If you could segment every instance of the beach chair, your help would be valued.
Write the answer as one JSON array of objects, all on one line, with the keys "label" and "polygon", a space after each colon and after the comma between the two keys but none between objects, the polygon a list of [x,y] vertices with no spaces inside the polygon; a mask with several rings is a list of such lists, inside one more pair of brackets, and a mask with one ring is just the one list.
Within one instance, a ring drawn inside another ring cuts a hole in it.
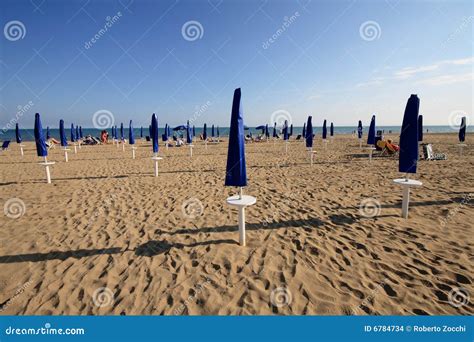
[{"label": "beach chair", "polygon": [[433,160],[447,160],[447,158],[446,154],[440,153],[434,153],[433,150],[432,144],[424,144],[422,145],[423,155],[423,159],[426,160],[432,161]]},{"label": "beach chair", "polygon": [[302,137],[303,136],[299,134],[298,136],[297,134],[296,140],[300,140]]},{"label": "beach chair", "polygon": [[4,141],[1,147],[2,151],[7,150],[9,148],[10,140],[6,140],[8,141]]},{"label": "beach chair", "polygon": [[150,142],[151,140],[150,136],[147,136],[145,137],[147,142]]}]

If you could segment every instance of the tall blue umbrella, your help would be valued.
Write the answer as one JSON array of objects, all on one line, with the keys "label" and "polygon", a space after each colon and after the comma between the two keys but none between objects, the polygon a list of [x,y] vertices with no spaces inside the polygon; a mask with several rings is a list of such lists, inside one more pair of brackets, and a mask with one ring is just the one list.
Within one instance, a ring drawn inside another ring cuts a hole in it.
[{"label": "tall blue umbrella", "polygon": [[423,115],[419,115],[418,118],[418,141],[421,142],[423,141]]},{"label": "tall blue umbrella", "polygon": [[133,127],[132,120],[130,120],[129,127],[129,143],[130,145],[134,145],[135,143],[134,132]]},{"label": "tall blue umbrella", "polygon": [[37,154],[38,157],[47,157],[48,153],[44,135],[43,133],[40,115],[39,113],[36,113],[35,116],[34,133],[36,146]]},{"label": "tall blue umbrella", "polygon": [[75,142],[76,140],[74,125],[71,122],[70,134],[70,138],[71,142]]},{"label": "tall blue umbrella", "polygon": [[306,123],[304,123],[302,131],[302,137],[305,138],[306,136]]},{"label": "tall blue umbrella", "polygon": [[121,123],[120,130],[120,137],[123,142],[124,139],[124,128],[123,123]]},{"label": "tall blue umbrella", "polygon": [[186,134],[186,140],[187,144],[192,144],[193,138],[192,133],[192,129],[189,124],[189,121],[187,121]]},{"label": "tall blue umbrella", "polygon": [[283,134],[284,140],[288,140],[289,138],[288,126],[288,122],[286,119],[284,122],[283,130]]},{"label": "tall blue umbrella", "polygon": [[308,148],[312,148],[313,144],[313,133],[312,120],[312,116],[308,116],[306,127],[306,133],[305,137],[306,141],[306,147]]},{"label": "tall blue umbrella", "polygon": [[211,136],[213,139],[215,135],[214,124],[212,124],[211,131]]},{"label": "tall blue umbrella", "polygon": [[241,105],[241,90],[239,88],[234,91],[230,126],[228,150],[225,182],[225,186],[233,186],[242,187],[247,185],[246,165],[245,158],[245,150],[243,116]]},{"label": "tall blue umbrella", "polygon": [[15,132],[16,134],[16,142],[19,144],[21,144],[22,140],[19,128],[19,124],[17,122],[16,124]]},{"label": "tall blue umbrella", "polygon": [[79,135],[82,140],[83,137],[82,126],[79,126]]},{"label": "tall blue umbrella", "polygon": [[64,126],[64,120],[61,119],[59,125],[60,140],[61,146],[66,147],[68,146],[67,139]]},{"label": "tall blue umbrella", "polygon": [[322,139],[327,139],[327,122],[328,121],[324,120],[322,131]]},{"label": "tall blue umbrella", "polygon": [[171,129],[169,125],[168,125],[167,129],[167,133],[168,137],[171,136]]},{"label": "tall blue umbrella", "polygon": [[419,157],[418,146],[418,122],[419,106],[420,102],[418,97],[416,95],[412,94],[408,100],[405,110],[401,131],[400,140],[399,168],[399,172],[406,173],[416,173],[418,157]]},{"label": "tall blue umbrella", "polygon": [[268,139],[270,136],[268,126],[268,124],[266,124],[265,127],[265,137]]},{"label": "tall blue umbrella", "polygon": [[368,135],[367,144],[370,145],[375,145],[375,115],[373,115],[370,123]]},{"label": "tall blue umbrella", "polygon": [[140,138],[143,138],[143,126],[141,126],[140,131]]},{"label": "tall blue umbrella", "polygon": [[462,117],[459,133],[458,135],[459,139],[460,142],[463,143],[465,142],[466,128],[467,124],[466,121],[466,117]]},{"label": "tall blue umbrella", "polygon": [[168,141],[169,137],[168,134],[168,126],[169,125],[165,124],[164,135],[163,133],[162,139],[164,142]]},{"label": "tall blue umbrella", "polygon": [[363,121],[359,120],[358,124],[357,135],[358,133],[358,138],[361,139],[363,134],[363,129],[362,122]]},{"label": "tall blue umbrella", "polygon": [[48,140],[52,137],[50,137],[50,133],[49,126],[47,126],[46,131],[46,140]]},{"label": "tall blue umbrella", "polygon": [[77,126],[75,127],[76,135],[76,139],[79,140],[80,138],[79,130],[79,126]]},{"label": "tall blue umbrella", "polygon": [[290,128],[289,136],[293,136],[293,123],[292,125],[291,123]]},{"label": "tall blue umbrella", "polygon": [[273,129],[272,137],[275,138],[277,137],[276,129],[276,125],[277,125],[275,121]]},{"label": "tall blue umbrella", "polygon": [[331,121],[330,128],[330,135],[331,137],[334,136],[334,126],[332,122]]},{"label": "tall blue umbrella", "polygon": [[157,154],[159,150],[158,141],[158,122],[155,113],[153,113],[151,121],[150,129],[151,133],[150,133],[152,141],[153,151],[153,153]]},{"label": "tall blue umbrella", "polygon": [[149,136],[152,137],[152,125],[149,125]]},{"label": "tall blue umbrella", "polygon": [[203,140],[206,140],[207,138],[207,126],[205,122],[203,128],[203,134],[202,132],[203,136]]}]

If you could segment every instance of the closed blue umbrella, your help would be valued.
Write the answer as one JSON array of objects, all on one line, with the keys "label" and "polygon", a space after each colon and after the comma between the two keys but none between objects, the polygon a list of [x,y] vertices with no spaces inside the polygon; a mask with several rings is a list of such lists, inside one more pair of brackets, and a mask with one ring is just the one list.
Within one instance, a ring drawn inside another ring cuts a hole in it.
[{"label": "closed blue umbrella", "polygon": [[418,97],[416,95],[412,94],[408,100],[405,111],[401,130],[400,141],[399,168],[399,172],[408,173],[416,173],[418,157],[418,120],[419,106],[420,102]]},{"label": "closed blue umbrella", "polygon": [[171,136],[171,130],[169,124],[167,128],[167,133],[168,137]]},{"label": "closed blue umbrella", "polygon": [[151,138],[152,134],[152,127],[153,126],[149,125],[149,135]]},{"label": "closed blue umbrella", "polygon": [[61,119],[59,125],[60,140],[61,146],[66,147],[68,146],[67,139],[64,126],[64,120]]},{"label": "closed blue umbrella", "polygon": [[327,122],[325,119],[323,123],[322,134],[322,139],[327,139]]},{"label": "closed blue umbrella", "polygon": [[277,137],[276,129],[276,125],[277,125],[275,121],[273,129],[272,137],[275,138]]},{"label": "closed blue umbrella", "polygon": [[158,122],[155,113],[153,113],[151,121],[150,129],[151,133],[150,133],[152,141],[153,151],[153,153],[157,154],[159,150],[158,141]]},{"label": "closed blue umbrella", "polygon": [[79,130],[79,126],[77,126],[75,127],[76,133],[76,139],[79,140],[80,138]]},{"label": "closed blue umbrella", "polygon": [[302,137],[305,138],[306,136],[306,123],[304,123],[302,131]]},{"label": "closed blue umbrella", "polygon": [[305,137],[306,141],[306,147],[308,148],[312,148],[313,144],[313,133],[312,120],[312,116],[308,116],[306,128],[306,133]]},{"label": "closed blue umbrella", "polygon": [[17,122],[16,124],[15,132],[16,134],[16,142],[19,144],[21,144],[22,140],[19,128],[19,124]]},{"label": "closed blue umbrella", "polygon": [[141,126],[140,131],[140,138],[143,138],[143,126]]},{"label": "closed blue umbrella", "polygon": [[202,132],[203,136],[203,139],[206,140],[207,138],[207,126],[205,122],[203,128],[203,134]]},{"label": "closed blue umbrella", "polygon": [[290,131],[289,136],[293,136],[293,124],[291,124],[290,127]]},{"label": "closed blue umbrella", "polygon": [[48,140],[52,137],[50,137],[50,133],[49,126],[47,126],[46,133],[46,140]]},{"label": "closed blue umbrella", "polygon": [[214,124],[212,124],[211,131],[211,136],[213,139],[215,135]]},{"label": "closed blue umbrella", "polygon": [[120,137],[123,142],[124,139],[124,128],[123,123],[121,123],[120,130]]},{"label": "closed blue umbrella", "polygon": [[130,120],[129,127],[129,143],[130,145],[134,145],[135,143],[134,133],[133,128],[132,120]]},{"label": "closed blue umbrella", "polygon": [[462,117],[459,133],[458,135],[460,143],[464,143],[465,142],[466,128],[467,124],[466,121],[466,117]]},{"label": "closed blue umbrella", "polygon": [[375,145],[375,115],[373,115],[370,123],[368,135],[367,144],[370,145]]},{"label": "closed blue umbrella", "polygon": [[363,121],[359,120],[358,124],[357,135],[358,133],[358,138],[361,139],[363,134],[363,129],[362,122]]},{"label": "closed blue umbrella", "polygon": [[270,137],[268,126],[268,124],[266,124],[265,127],[265,135],[267,139]]},{"label": "closed blue umbrella", "polygon": [[79,133],[81,140],[83,137],[82,126],[79,126]]},{"label": "closed blue umbrella", "polygon": [[169,125],[165,124],[164,134],[162,135],[162,139],[165,143],[169,138],[168,133],[168,126]]},{"label": "closed blue umbrella", "polygon": [[330,130],[330,135],[331,137],[334,136],[334,126],[332,122],[331,121]]},{"label": "closed blue umbrella", "polygon": [[284,140],[288,140],[289,138],[288,126],[288,122],[286,119],[284,122],[283,130],[283,134]]},{"label": "closed blue umbrella", "polygon": [[192,144],[193,138],[192,133],[192,129],[189,124],[189,121],[187,121],[186,134],[186,140],[187,144]]},{"label": "closed blue umbrella", "polygon": [[419,115],[418,118],[418,141],[421,142],[423,141],[423,115]]},{"label": "closed blue umbrella", "polygon": [[43,133],[40,115],[39,113],[36,113],[35,116],[34,133],[36,146],[37,154],[38,157],[46,157],[48,154],[47,148],[44,135]]},{"label": "closed blue umbrella", "polygon": [[234,92],[230,126],[228,150],[225,182],[225,186],[235,186],[242,187],[247,185],[245,154],[243,115],[241,107],[241,91],[239,87]]},{"label": "closed blue umbrella", "polygon": [[70,138],[71,142],[75,142],[76,140],[74,125],[71,122],[70,134]]}]

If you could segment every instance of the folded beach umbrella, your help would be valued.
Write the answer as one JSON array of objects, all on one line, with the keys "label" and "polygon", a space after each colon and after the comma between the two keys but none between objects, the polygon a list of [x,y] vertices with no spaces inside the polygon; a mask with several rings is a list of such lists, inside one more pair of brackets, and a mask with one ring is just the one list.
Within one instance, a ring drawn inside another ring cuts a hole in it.
[{"label": "folded beach umbrella", "polygon": [[283,130],[283,134],[284,140],[288,140],[289,138],[289,134],[288,129],[289,129],[288,125],[288,121],[286,119],[284,122]]},{"label": "folded beach umbrella", "polygon": [[214,124],[212,124],[211,131],[211,136],[213,139],[215,135]]},{"label": "folded beach umbrella", "polygon": [[164,134],[162,136],[162,141],[166,142],[169,138],[168,133],[168,126],[169,125],[165,124]]},{"label": "folded beach umbrella", "polygon": [[156,154],[157,154],[159,150],[158,141],[158,122],[155,113],[153,113],[151,121],[150,129],[151,133],[150,133],[152,141],[153,153]]},{"label": "folded beach umbrella", "polygon": [[189,124],[189,120],[187,123],[186,132],[186,140],[187,144],[192,144],[193,138],[192,134],[192,130]]},{"label": "folded beach umbrella", "polygon": [[418,158],[418,119],[420,100],[416,95],[412,94],[408,100],[405,110],[401,131],[400,139],[399,162],[399,171],[406,174],[405,178],[399,179],[395,179],[393,182],[403,187],[402,213],[402,217],[407,218],[408,216],[408,211],[410,191],[410,186],[422,186],[421,182],[416,180],[408,179],[408,173],[416,173]]},{"label": "folded beach umbrella", "polygon": [[76,141],[75,132],[74,126],[72,122],[71,124],[70,133],[70,138],[71,142],[75,142]]},{"label": "folded beach umbrella", "polygon": [[141,126],[140,131],[140,138],[143,138],[143,126]]},{"label": "folded beach umbrella", "polygon": [[39,113],[36,113],[35,116],[34,133],[36,146],[37,154],[38,157],[47,157],[48,153],[44,135],[43,133],[40,115]]},{"label": "folded beach umbrella", "polygon": [[16,136],[16,142],[19,144],[21,144],[22,140],[19,128],[19,124],[17,122],[16,124],[15,132]]},{"label": "folded beach umbrella", "polygon": [[370,145],[375,145],[375,115],[373,115],[370,123],[368,135],[367,144]]},{"label": "folded beach umbrella", "polygon": [[205,122],[203,128],[203,134],[202,132],[203,138],[205,141],[207,138],[207,126]]},{"label": "folded beach umbrella", "polygon": [[83,137],[82,126],[79,126],[79,135],[82,140]]},{"label": "folded beach umbrella", "polygon": [[61,119],[59,124],[60,142],[62,147],[67,147],[68,145],[65,131],[64,124],[64,120]]},{"label": "folded beach umbrella", "polygon": [[47,159],[48,152],[43,132],[41,123],[40,114],[36,112],[35,117],[34,132],[37,154],[38,157],[44,157],[44,161],[41,165],[45,166],[47,183],[51,183],[51,178],[50,174],[49,165],[55,164],[52,162],[48,162]]},{"label": "folded beach umbrella", "polygon": [[46,131],[46,140],[48,140],[52,137],[50,137],[50,133],[49,126],[47,126]]},{"label": "folded beach umbrella", "polygon": [[418,118],[418,141],[421,142],[423,141],[423,115],[419,115]]},{"label": "folded beach umbrella", "polygon": [[152,134],[152,127],[153,126],[149,125],[149,135],[151,138]]},{"label": "folded beach umbrella", "polygon": [[312,148],[313,146],[313,133],[312,120],[312,116],[308,116],[306,128],[306,136],[305,134],[306,146],[308,148]]},{"label": "folded beach umbrella", "polygon": [[304,123],[302,131],[302,137],[305,138],[306,138],[306,123]]},{"label": "folded beach umbrella", "polygon": [[134,145],[135,143],[134,133],[132,120],[130,120],[129,127],[129,143],[130,145]]},{"label": "folded beach umbrella", "polygon": [[265,137],[268,139],[270,136],[268,126],[268,124],[266,124],[265,127]]},{"label": "folded beach umbrella", "polygon": [[401,130],[400,139],[399,166],[399,172],[406,173],[416,173],[419,154],[418,147],[418,118],[419,104],[420,102],[417,96],[412,94],[408,100],[405,111]]},{"label": "folded beach umbrella", "polygon": [[123,142],[124,140],[124,128],[123,123],[121,123],[120,130],[120,137]]},{"label": "folded beach umbrella", "polygon": [[276,125],[277,127],[276,121],[274,124],[272,136],[274,138],[276,138],[277,135],[276,130]]},{"label": "folded beach umbrella", "polygon": [[327,122],[325,119],[323,123],[322,134],[322,139],[326,139],[327,137]]},{"label": "folded beach umbrella", "polygon": [[362,139],[363,131],[362,121],[360,120],[359,119],[357,132],[358,136],[358,139]]},{"label": "folded beach umbrella", "polygon": [[293,134],[293,123],[292,125],[291,123],[290,128],[289,136],[292,136]]},{"label": "folded beach umbrella", "polygon": [[171,130],[169,124],[167,128],[167,133],[168,137],[171,136]]},{"label": "folded beach umbrella", "polygon": [[466,128],[467,124],[466,121],[466,117],[462,117],[460,128],[458,136],[459,137],[459,141],[460,143],[464,143],[465,142]]},{"label": "folded beach umbrella", "polygon": [[79,130],[79,126],[77,126],[75,127],[76,135],[76,140],[79,140],[80,138]]},{"label": "folded beach umbrella", "polygon": [[242,188],[247,185],[244,133],[243,116],[241,105],[241,90],[239,88],[234,91],[230,128],[228,150],[225,180],[225,186],[229,186],[240,187],[239,195],[233,196],[227,198],[227,203],[238,208],[239,212],[239,241],[240,245],[245,246],[245,207],[256,203],[256,198],[249,196],[244,196]]},{"label": "folded beach umbrella", "polygon": [[334,126],[332,122],[331,121],[330,128],[330,136],[333,137],[334,135]]}]

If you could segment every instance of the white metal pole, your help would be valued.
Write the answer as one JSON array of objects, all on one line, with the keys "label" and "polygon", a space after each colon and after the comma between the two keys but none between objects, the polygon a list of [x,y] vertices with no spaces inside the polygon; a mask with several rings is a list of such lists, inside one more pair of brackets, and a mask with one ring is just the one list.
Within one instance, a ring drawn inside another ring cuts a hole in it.
[{"label": "white metal pole", "polygon": [[158,178],[158,160],[155,160],[154,174],[156,178],[157,176]]},{"label": "white metal pole", "polygon": [[74,144],[74,153],[77,154],[77,146],[78,145]]},{"label": "white metal pole", "polygon": [[193,155],[193,148],[194,147],[190,146],[190,157],[194,156]]},{"label": "white metal pole", "polygon": [[68,162],[68,154],[66,149],[64,150],[65,156],[65,162]]},{"label": "white metal pole", "polygon": [[124,153],[125,149],[125,144],[123,140],[122,141],[122,150]]},{"label": "white metal pole", "polygon": [[372,154],[373,150],[371,148],[369,151],[369,162],[371,162],[372,158]]},{"label": "white metal pole", "polygon": [[46,173],[47,183],[50,184],[51,182],[51,178],[50,174],[49,165],[47,165],[47,158],[45,155],[44,159],[45,163]]},{"label": "white metal pole", "polygon": [[410,188],[408,185],[404,185],[403,188],[403,192],[402,211],[402,217],[406,219],[407,217],[408,219],[408,212],[410,196]]},{"label": "white metal pole", "polygon": [[24,155],[23,146],[20,145],[20,150],[22,158]]},{"label": "white metal pole", "polygon": [[132,159],[135,159],[135,147],[132,147]]},{"label": "white metal pole", "polygon": [[246,245],[245,228],[245,206],[239,206],[239,211],[238,215],[239,223],[239,242],[241,246],[245,246]]}]

